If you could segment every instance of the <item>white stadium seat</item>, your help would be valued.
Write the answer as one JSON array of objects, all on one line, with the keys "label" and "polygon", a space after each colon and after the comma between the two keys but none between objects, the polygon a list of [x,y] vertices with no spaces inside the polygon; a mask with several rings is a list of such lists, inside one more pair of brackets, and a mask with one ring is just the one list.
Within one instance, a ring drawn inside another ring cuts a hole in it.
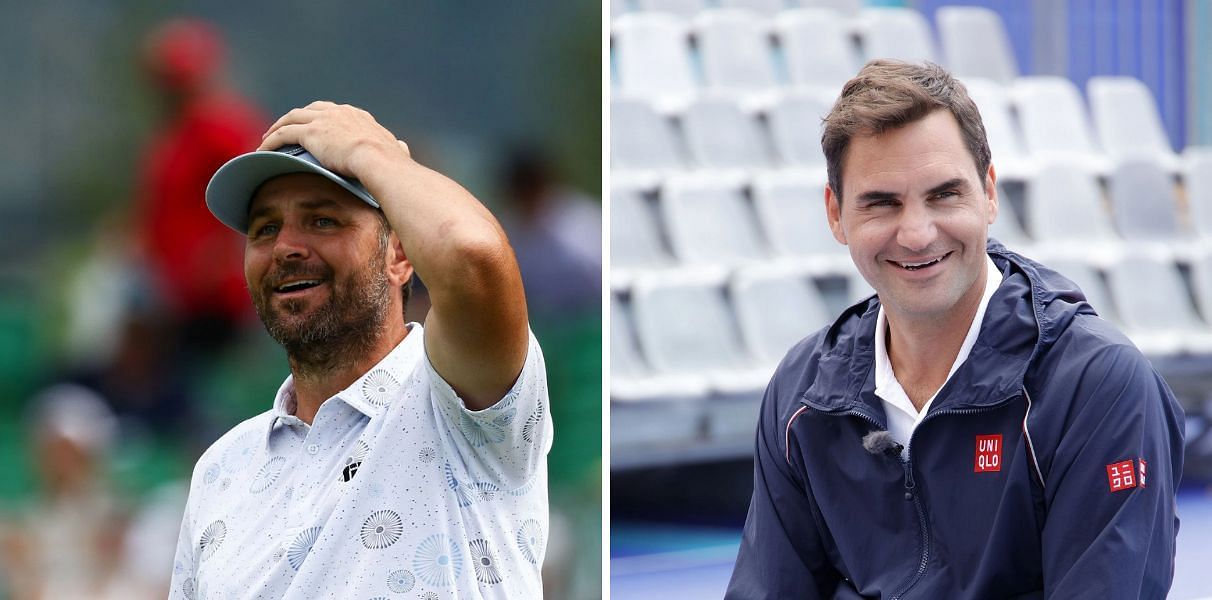
[{"label": "white stadium seat", "polygon": [[679,169],[685,166],[671,120],[657,113],[648,102],[640,99],[614,98],[610,104],[611,163],[613,168],[644,170],[660,170]]},{"label": "white stadium seat", "polygon": [[1157,160],[1170,172],[1178,169],[1177,157],[1167,136],[1159,113],[1150,90],[1140,81],[1131,77],[1096,76],[1089,79],[1087,88],[1094,127],[1104,151],[1113,159],[1124,159],[1144,156]]},{"label": "white stadium seat", "polygon": [[1116,165],[1110,174],[1109,189],[1113,220],[1121,236],[1126,240],[1135,241],[1167,243],[1186,237],[1185,232],[1181,229],[1173,178],[1155,160],[1141,158],[1126,160]]},{"label": "white stadium seat", "polygon": [[755,391],[763,387],[770,372],[754,372],[755,362],[745,349],[735,317],[726,295],[723,277],[699,272],[685,272],[659,277],[654,276],[637,279],[633,291],[633,315],[640,347],[657,374],[697,375],[708,379],[713,388],[723,391],[742,389]]},{"label": "white stadium seat", "polygon": [[612,22],[612,53],[617,73],[618,92],[628,96],[639,96],[659,100],[661,104],[674,106],[684,103],[697,92],[698,85],[693,70],[689,45],[689,31],[685,21],[669,14],[661,13],[635,12],[619,16]]},{"label": "white stadium seat", "polygon": [[814,284],[805,273],[792,269],[760,265],[740,270],[731,282],[731,291],[744,338],[752,354],[772,368],[798,340],[830,323],[831,317]]},{"label": "white stadium seat", "polygon": [[1018,78],[1010,89],[1016,108],[1023,134],[1023,142],[1028,153],[1041,162],[1059,157],[1070,157],[1085,161],[1101,173],[1107,169],[1106,157],[1097,147],[1091,132],[1085,105],[1076,86],[1067,78],[1051,76],[1029,76]]},{"label": "white stadium seat", "polygon": [[767,121],[775,150],[784,165],[800,168],[820,169],[824,173],[825,159],[821,146],[822,119],[831,109],[833,96],[828,95],[822,91],[799,89],[781,95],[767,111]]},{"label": "white stadium seat", "polygon": [[655,207],[651,206],[642,189],[617,182],[611,187],[611,224],[610,235],[612,268],[650,268],[670,265],[673,261],[662,241],[661,229]]},{"label": "white stadium seat", "polygon": [[774,26],[777,39],[781,48],[790,81],[793,85],[819,87],[830,91],[836,98],[844,83],[856,74],[860,66],[859,54],[846,27],[847,20],[836,11],[822,8],[802,8],[785,11],[776,18]]},{"label": "white stadium seat", "polygon": [[666,181],[662,188],[659,203],[674,255],[684,263],[694,265],[731,265],[769,258],[766,246],[760,234],[753,211],[743,192],[743,181],[704,173],[673,176]]},{"label": "white stadium seat", "polygon": [[1026,192],[1025,204],[1026,220],[1030,232],[1038,244],[1103,255],[1120,241],[1112,225],[1095,173],[1082,163],[1059,160],[1045,163],[1029,182]]},{"label": "white stadium seat", "polygon": [[682,127],[690,153],[697,166],[704,168],[751,169],[771,167],[772,163],[769,149],[755,116],[744,112],[735,99],[723,96],[703,96],[691,103],[681,115]]},{"label": "white stadium seat", "polygon": [[785,171],[760,175],[753,182],[754,204],[759,220],[772,248],[780,255],[814,259],[817,266],[824,271],[835,270],[849,262],[849,256],[845,246],[834,239],[828,225],[823,192],[824,178],[808,172]]},{"label": "white stadium seat", "polygon": [[[633,0],[640,11],[667,13],[676,15],[686,18],[690,18],[706,7],[706,2],[703,0]],[[616,0],[612,0],[612,5]]]},{"label": "white stadium seat", "polygon": [[861,14],[865,0],[799,0],[799,6],[809,8],[822,8],[835,11],[845,17],[857,17]]},{"label": "white stadium seat", "polygon": [[787,3],[783,0],[718,0],[720,7],[745,9],[766,16],[773,16],[788,8]]},{"label": "white stadium seat", "polygon": [[974,6],[943,6],[936,11],[936,20],[946,65],[954,75],[962,79],[972,77],[985,78],[1005,84],[1011,83],[1020,73],[1003,23],[999,14],[987,8]]},{"label": "white stadium seat", "polygon": [[861,43],[863,54],[867,60],[879,58],[891,58],[917,63],[923,61],[937,62],[933,36],[929,23],[919,10],[908,8],[884,7],[864,8],[861,14]]},{"label": "white stadium seat", "polygon": [[1207,328],[1194,311],[1189,293],[1176,266],[1171,260],[1142,253],[1127,255],[1109,268],[1108,276],[1111,290],[1127,333],[1147,354],[1170,354],[1183,351],[1207,351]]},{"label": "white stadium seat", "polygon": [[1019,180],[1028,178],[1034,170],[1035,164],[1025,150],[1014,115],[1013,108],[1008,89],[995,81],[977,78],[965,78],[963,82],[971,98],[979,110],[986,133],[992,155],[992,160],[999,177],[1003,179]]},{"label": "white stadium seat", "polygon": [[733,9],[712,9],[699,14],[691,24],[707,88],[711,90],[735,93],[768,93],[778,86],[769,31],[766,20],[747,10]]}]

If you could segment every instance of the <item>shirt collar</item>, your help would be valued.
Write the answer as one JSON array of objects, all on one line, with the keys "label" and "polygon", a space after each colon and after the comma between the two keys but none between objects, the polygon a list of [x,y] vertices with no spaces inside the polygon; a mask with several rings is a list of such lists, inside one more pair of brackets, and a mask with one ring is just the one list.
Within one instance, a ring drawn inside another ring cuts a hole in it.
[{"label": "shirt collar", "polygon": [[[933,397],[925,404],[920,412],[913,406],[896,377],[887,353],[886,341],[887,323],[884,308],[881,304],[878,310],[875,332],[874,359],[876,385],[875,394],[887,403],[917,418],[926,413]],[[986,254],[986,285],[978,307],[957,355],[947,375],[944,385],[968,357],[976,341],[990,300],[1002,282],[1003,276],[991,259]]]},{"label": "shirt collar", "polygon": [[[373,383],[378,385],[378,379],[385,377],[399,385],[404,385],[403,377],[410,373],[423,352],[423,327],[418,323],[407,323],[409,334],[387,355],[364,373],[349,386],[330,398],[325,402],[341,401],[373,420],[382,413],[386,405],[371,402],[363,391]],[[266,434],[267,438],[280,425],[307,425],[295,416],[296,405],[293,375],[288,375],[276,394],[273,405]]]}]

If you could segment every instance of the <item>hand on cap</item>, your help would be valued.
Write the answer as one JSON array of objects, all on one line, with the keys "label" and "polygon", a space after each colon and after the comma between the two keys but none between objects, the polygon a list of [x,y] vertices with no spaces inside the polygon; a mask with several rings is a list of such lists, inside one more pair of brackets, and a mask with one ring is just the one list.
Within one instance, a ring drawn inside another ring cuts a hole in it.
[{"label": "hand on cap", "polygon": [[267,131],[258,150],[272,150],[291,144],[301,145],[328,169],[351,178],[364,179],[358,175],[374,168],[383,159],[391,160],[410,159],[409,147],[376,121],[370,113],[356,107],[324,101],[315,101],[305,107],[291,110],[276,121]]}]

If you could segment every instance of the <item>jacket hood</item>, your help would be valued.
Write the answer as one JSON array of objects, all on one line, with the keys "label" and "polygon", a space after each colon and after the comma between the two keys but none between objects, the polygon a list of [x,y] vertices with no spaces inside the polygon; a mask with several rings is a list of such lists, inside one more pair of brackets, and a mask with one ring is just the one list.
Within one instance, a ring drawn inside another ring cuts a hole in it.
[{"label": "jacket hood", "polygon": [[[1051,269],[1009,250],[998,241],[989,238],[986,251],[1001,272],[1003,281],[989,302],[977,339],[968,358],[946,383],[932,409],[974,407],[998,403],[1020,392],[1029,366],[1036,355],[1055,342],[1078,314],[1096,314],[1076,284]],[[879,304],[878,296],[873,296],[848,308],[817,340],[813,354],[821,358],[815,375],[801,401],[816,409],[830,412],[859,411],[879,420],[884,411],[874,393],[874,333]],[[962,389],[963,393],[943,394],[948,389]]]}]

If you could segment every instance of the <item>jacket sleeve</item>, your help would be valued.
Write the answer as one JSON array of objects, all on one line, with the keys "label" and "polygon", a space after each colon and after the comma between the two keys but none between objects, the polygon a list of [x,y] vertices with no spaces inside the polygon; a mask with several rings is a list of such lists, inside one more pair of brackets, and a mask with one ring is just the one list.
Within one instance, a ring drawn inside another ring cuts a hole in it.
[{"label": "jacket sleeve", "polygon": [[772,382],[764,397],[757,430],[754,463],[754,489],[735,566],[725,598],[731,600],[783,599],[790,598],[807,599],[830,598],[840,576],[829,564],[819,524],[819,515],[805,480],[789,463],[784,448],[786,418],[780,418],[776,385]]},{"label": "jacket sleeve", "polygon": [[[1049,418],[1064,419],[1065,425],[1045,476],[1044,497],[1047,512],[1042,532],[1043,571],[1047,598],[1164,598],[1172,582],[1178,522],[1174,495],[1182,470],[1183,414],[1170,390],[1139,351],[1129,346],[1110,346],[1081,364],[1068,414],[1052,413]],[[1053,402],[1060,398],[1038,398],[1038,402]]]}]

